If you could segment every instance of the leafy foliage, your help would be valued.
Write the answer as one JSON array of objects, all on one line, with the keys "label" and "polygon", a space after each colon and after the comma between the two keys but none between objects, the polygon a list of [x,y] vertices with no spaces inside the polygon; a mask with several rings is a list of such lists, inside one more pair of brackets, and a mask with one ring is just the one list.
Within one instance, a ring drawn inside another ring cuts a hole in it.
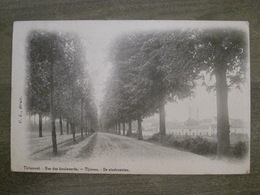
[{"label": "leafy foliage", "polygon": [[[110,114],[106,115],[104,111],[103,114],[106,119],[112,123],[117,120],[125,120],[126,118],[135,119],[140,115],[144,117],[150,116],[157,112],[160,105],[164,104],[168,101],[176,101],[190,96],[195,85],[194,80],[197,76],[193,67],[189,66],[192,56],[186,55],[183,58],[183,53],[187,52],[187,43],[183,45],[177,44],[187,35],[177,30],[176,32],[157,32],[142,34],[137,33],[125,36],[119,38],[113,48],[113,63],[114,65],[105,101],[103,105],[107,105],[106,112]],[[109,111],[109,108],[114,111]]]},{"label": "leafy foliage", "polygon": [[206,87],[208,91],[216,88],[217,94],[217,104],[218,154],[228,153],[230,146],[229,140],[228,97],[228,90],[233,86],[240,89],[240,84],[244,82],[246,77],[247,53],[248,50],[246,34],[243,30],[227,28],[217,28],[215,29],[191,29],[168,31],[126,34],[117,39],[112,49],[113,53],[113,58],[112,62],[114,66],[102,108],[102,119],[104,119],[104,126],[109,128],[118,121],[129,119],[136,119],[141,116],[146,117],[160,111],[160,120],[164,120],[164,109],[160,107],[168,101],[177,101],[185,98],[191,96],[196,85],[196,79],[200,78],[205,79],[205,73],[211,77],[215,76],[217,82],[212,85]]},{"label": "leafy foliage", "polygon": [[[30,115],[35,114],[43,114],[50,117],[54,120],[58,118],[61,118],[72,124],[73,128],[76,126],[81,127],[81,129],[86,128],[86,120],[93,120],[97,128],[97,110],[93,98],[93,91],[88,74],[85,68],[86,62],[85,55],[85,51],[79,39],[76,35],[67,33],[39,31],[31,31],[27,40],[27,64],[27,86],[26,90],[27,96],[27,110]],[[86,117],[83,117],[84,112]]]}]

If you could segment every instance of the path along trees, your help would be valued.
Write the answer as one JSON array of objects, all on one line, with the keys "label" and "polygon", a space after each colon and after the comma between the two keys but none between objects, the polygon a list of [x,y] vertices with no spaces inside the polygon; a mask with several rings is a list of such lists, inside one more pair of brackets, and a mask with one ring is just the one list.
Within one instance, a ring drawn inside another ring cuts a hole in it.
[{"label": "path along trees", "polygon": [[203,79],[206,73],[216,78],[216,83],[212,86],[208,86],[208,89],[216,89],[217,97],[217,121],[218,157],[228,156],[230,148],[229,137],[229,125],[227,100],[228,96],[228,88],[234,85],[238,87],[245,79],[247,59],[246,57],[247,49],[245,31],[236,29],[216,29],[212,30],[206,29],[187,29],[185,30],[179,30],[160,32],[139,33],[129,34],[120,37],[115,43],[112,49],[113,53],[113,68],[110,80],[102,107],[102,116],[105,128],[109,128],[117,124],[126,121],[138,120],[138,139],[142,139],[142,133],[141,124],[142,118],[158,113],[160,117],[160,134],[165,136],[166,132],[164,104],[169,101],[177,101],[191,96],[196,86],[196,79]]},{"label": "path along trees", "polygon": [[[76,141],[75,136],[75,129],[81,129],[81,134],[83,137],[83,129],[86,128],[87,120],[92,120],[97,121],[96,111],[96,107],[93,100],[92,95],[91,85],[88,74],[85,67],[86,63],[85,56],[85,52],[79,38],[75,35],[67,33],[39,31],[31,31],[28,36],[27,41],[27,86],[26,90],[27,96],[27,110],[30,115],[39,114],[39,122],[43,116],[48,116],[51,120],[52,141],[53,147],[53,153],[56,155],[58,151],[57,147],[55,122],[58,118],[60,121],[61,130],[60,134],[63,135],[62,121],[67,121],[67,129],[70,125],[73,136],[73,141]],[[39,135],[42,136],[42,123],[39,123]]]}]

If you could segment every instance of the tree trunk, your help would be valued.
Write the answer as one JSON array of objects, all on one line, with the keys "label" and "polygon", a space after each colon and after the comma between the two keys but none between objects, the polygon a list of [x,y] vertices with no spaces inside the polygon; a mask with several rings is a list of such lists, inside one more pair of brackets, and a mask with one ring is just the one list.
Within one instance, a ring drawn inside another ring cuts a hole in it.
[{"label": "tree trunk", "polygon": [[92,120],[90,118],[89,122],[90,128],[90,133],[92,134],[93,133]]},{"label": "tree trunk", "polygon": [[76,142],[75,135],[75,126],[74,122],[72,123],[71,124],[71,128],[73,136],[73,142],[75,143]]},{"label": "tree trunk", "polygon": [[63,135],[63,131],[62,120],[61,115],[59,119],[60,129],[60,135]]},{"label": "tree trunk", "polygon": [[50,67],[50,108],[51,122],[52,136],[53,152],[54,155],[57,155],[57,143],[56,136],[55,119],[54,113],[53,96],[53,90],[54,86],[53,77],[53,64],[51,64]]},{"label": "tree trunk", "polygon": [[69,134],[72,134],[72,124],[70,120],[69,125]]},{"label": "tree trunk", "polygon": [[81,98],[81,125],[80,126],[81,136],[83,139],[83,98]]},{"label": "tree trunk", "polygon": [[87,128],[87,133],[88,135],[91,134],[90,129],[90,122],[88,118],[86,119],[87,123],[87,126],[86,124]]},{"label": "tree trunk", "polygon": [[138,122],[138,140],[143,140],[142,129],[142,122],[141,115],[139,115],[137,120]]},{"label": "tree trunk", "polygon": [[118,126],[118,134],[121,135],[121,125],[119,121]]},{"label": "tree trunk", "polygon": [[75,116],[74,111],[75,107],[74,98],[74,87],[72,84],[71,88],[72,86],[71,91],[71,103],[72,107],[71,114],[72,116],[71,121],[70,125],[71,123],[71,129],[73,137],[73,141],[74,143],[76,142],[75,135],[75,129],[76,131],[75,126],[75,118],[74,118]]},{"label": "tree trunk", "polygon": [[33,131],[35,131],[35,123],[36,125],[35,119],[36,115],[34,113],[33,124]]},{"label": "tree trunk", "polygon": [[84,121],[83,119],[83,124],[85,128],[85,135],[88,135],[88,127],[86,117],[86,115]]},{"label": "tree trunk", "polygon": [[131,126],[132,122],[131,124],[131,119],[129,119],[129,123],[128,128],[129,126],[127,134],[129,136],[131,136],[132,132],[132,124]]},{"label": "tree trunk", "polygon": [[69,134],[69,123],[67,119],[67,125],[66,123],[67,127],[66,125],[67,130],[67,134]]},{"label": "tree trunk", "polygon": [[218,144],[217,149],[217,154],[218,158],[220,158],[231,155],[230,154],[230,135],[228,110],[228,89],[226,75],[226,68],[222,66],[218,66],[215,70],[216,82],[216,87],[217,107],[217,140]]},{"label": "tree trunk", "polygon": [[52,126],[52,136],[53,150],[54,155],[57,155],[58,150],[57,152],[57,146],[56,133],[55,120],[52,120],[51,124]]},{"label": "tree trunk", "polygon": [[39,113],[39,137],[40,137],[44,136],[42,134],[42,115],[43,114]]},{"label": "tree trunk", "polygon": [[166,135],[166,131],[165,118],[165,106],[163,102],[162,102],[159,107],[159,125],[160,131],[159,129],[160,135]]},{"label": "tree trunk", "polygon": [[85,126],[86,130],[84,131],[86,131],[86,135],[88,135],[88,120],[86,116],[85,119]]},{"label": "tree trunk", "polygon": [[125,135],[125,122],[123,122],[123,135]]}]

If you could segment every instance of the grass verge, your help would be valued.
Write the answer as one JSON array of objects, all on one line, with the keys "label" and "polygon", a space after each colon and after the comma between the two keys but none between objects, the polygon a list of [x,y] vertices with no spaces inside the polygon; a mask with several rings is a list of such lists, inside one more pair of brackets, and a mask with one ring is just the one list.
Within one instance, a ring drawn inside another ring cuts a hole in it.
[{"label": "grass verge", "polygon": [[[146,140],[147,141],[165,146],[181,150],[187,151],[201,155],[206,156],[216,156],[217,154],[217,142],[212,140],[208,140],[207,138],[199,137],[193,137],[187,136],[177,137],[173,135],[167,135],[163,136],[159,134],[154,134],[152,137]],[[237,140],[236,143],[232,143],[231,146],[231,156],[232,158],[241,159],[246,156],[249,150],[248,149],[249,142],[247,138],[242,140]]]}]

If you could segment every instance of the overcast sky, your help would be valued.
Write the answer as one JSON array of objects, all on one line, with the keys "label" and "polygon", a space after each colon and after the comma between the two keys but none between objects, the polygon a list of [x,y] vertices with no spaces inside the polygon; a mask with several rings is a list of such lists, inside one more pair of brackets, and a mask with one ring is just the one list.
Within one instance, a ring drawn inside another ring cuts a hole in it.
[{"label": "overcast sky", "polygon": [[[36,22],[21,22],[17,24],[21,37],[21,42],[24,43],[29,30],[38,29],[52,31],[59,31],[72,32],[80,36],[86,49],[87,68],[91,76],[94,89],[96,102],[98,107],[103,98],[106,84],[111,67],[111,63],[108,54],[110,51],[111,43],[121,34],[133,32],[140,32],[155,30],[162,30],[192,28],[206,28],[229,27],[246,29],[248,24],[245,22],[208,22],[204,21],[200,22],[190,21],[111,21],[66,21]],[[183,100],[176,103],[168,103],[166,106],[166,116],[167,120],[176,119],[174,120],[185,121],[189,116],[189,111],[191,108],[191,114],[193,118],[197,118],[197,109],[199,114],[199,119],[216,117],[216,97],[214,92],[207,93],[204,87],[198,87],[195,92],[195,97]],[[229,94],[229,113],[231,118],[240,118],[246,121],[249,121],[250,114],[249,79],[246,84],[242,86],[243,93],[237,90],[232,90]]]}]

